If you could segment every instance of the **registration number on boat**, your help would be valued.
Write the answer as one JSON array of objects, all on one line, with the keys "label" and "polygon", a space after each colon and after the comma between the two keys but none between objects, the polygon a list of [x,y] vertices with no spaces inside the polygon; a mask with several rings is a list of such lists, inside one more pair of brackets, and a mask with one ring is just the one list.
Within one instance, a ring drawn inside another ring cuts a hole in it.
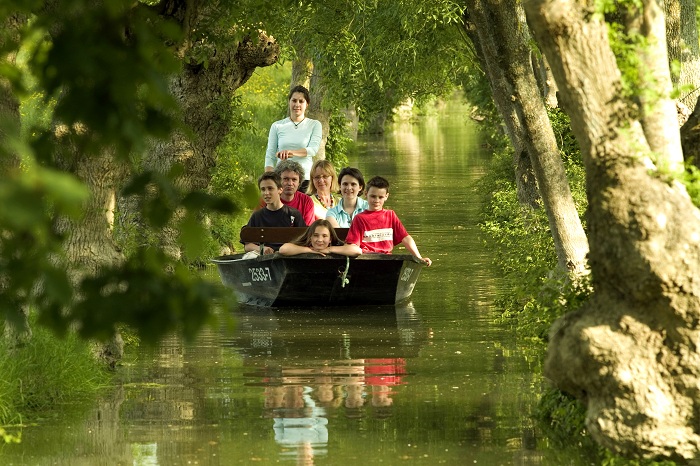
[{"label": "registration number on boat", "polygon": [[265,281],[269,281],[272,279],[269,267],[257,267],[253,268],[248,268],[251,277],[251,281],[258,282]]}]

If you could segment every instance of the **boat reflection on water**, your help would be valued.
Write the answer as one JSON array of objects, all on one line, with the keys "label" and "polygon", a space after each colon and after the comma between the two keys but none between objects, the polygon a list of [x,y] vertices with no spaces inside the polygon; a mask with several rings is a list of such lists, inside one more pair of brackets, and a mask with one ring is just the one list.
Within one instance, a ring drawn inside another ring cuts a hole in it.
[{"label": "boat reflection on water", "polygon": [[361,308],[334,308],[330,310],[279,310],[249,306],[242,307],[237,314],[237,327],[233,343],[244,356],[244,364],[251,369],[245,375],[249,381],[245,385],[260,386],[264,397],[263,417],[272,419],[276,442],[282,447],[281,458],[294,457],[302,464],[313,464],[313,458],[325,455],[328,442],[328,420],[332,417],[360,418],[366,416],[385,418],[392,416],[392,407],[400,395],[399,386],[409,383],[410,375],[406,369],[406,359],[416,356],[428,337],[419,315],[410,302],[403,305]]}]

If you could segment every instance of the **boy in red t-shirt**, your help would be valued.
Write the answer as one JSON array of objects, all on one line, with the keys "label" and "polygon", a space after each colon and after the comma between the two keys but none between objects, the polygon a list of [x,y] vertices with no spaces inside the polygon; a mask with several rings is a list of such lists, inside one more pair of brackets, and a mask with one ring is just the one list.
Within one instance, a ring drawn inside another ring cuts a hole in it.
[{"label": "boy in red t-shirt", "polygon": [[369,204],[368,209],[356,215],[352,222],[346,238],[346,243],[358,244],[363,252],[390,254],[395,244],[401,243],[412,254],[424,262],[428,267],[433,262],[428,258],[423,258],[420,254],[414,240],[407,232],[394,211],[382,208],[389,195],[389,183],[385,178],[377,176],[367,182],[367,200]]}]

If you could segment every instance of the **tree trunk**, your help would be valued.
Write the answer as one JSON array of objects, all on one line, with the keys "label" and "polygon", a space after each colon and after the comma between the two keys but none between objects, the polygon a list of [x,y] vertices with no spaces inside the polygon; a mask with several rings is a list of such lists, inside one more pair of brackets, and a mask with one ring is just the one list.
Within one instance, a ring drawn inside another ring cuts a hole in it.
[{"label": "tree trunk", "polygon": [[675,101],[671,98],[672,86],[670,70],[667,64],[667,47],[664,14],[661,0],[643,0],[641,12],[632,6],[628,13],[627,28],[632,35],[640,34],[650,39],[639,51],[640,96],[642,117],[640,121],[650,148],[655,155],[656,164],[674,173],[683,172],[683,159]]},{"label": "tree trunk", "polygon": [[[620,99],[622,86],[620,72],[609,43],[607,26],[598,15],[591,15],[594,0],[532,0],[526,4],[528,19],[560,87],[560,100],[571,117],[572,127],[581,147],[587,174],[589,241],[594,294],[587,304],[559,320],[552,329],[544,373],[559,387],[582,398],[588,404],[586,425],[594,440],[623,455],[651,458],[658,456],[692,458],[699,452],[697,388],[700,382],[700,356],[697,351],[700,316],[700,213],[681,186],[650,174],[648,160],[651,151],[640,122],[633,117],[640,114],[634,103]],[[668,66],[665,58],[654,66]]]},{"label": "tree trunk", "polygon": [[532,53],[531,52],[533,69],[536,70],[535,76],[537,80],[546,108],[554,108],[558,107],[557,93],[558,91],[551,69],[544,56]]},{"label": "tree trunk", "polygon": [[302,45],[296,44],[295,49],[297,53],[297,57],[293,60],[292,65],[291,88],[297,85],[301,85],[309,89],[311,88],[311,77],[313,73],[314,67],[313,63],[306,53],[306,51]]},{"label": "tree trunk", "polygon": [[[512,93],[512,89],[506,79],[503,70],[498,61],[492,59],[496,53],[496,47],[493,36],[483,22],[483,16],[475,17],[474,6],[472,2],[466,9],[463,25],[468,36],[473,44],[482,69],[487,75],[495,105],[505,124],[505,131],[513,148],[513,162],[515,177],[516,190],[519,203],[532,209],[537,209],[541,207],[541,200],[535,176],[529,154],[525,146],[525,131],[517,115],[513,101],[509,97]],[[475,23],[480,19],[479,26]],[[485,58],[488,52],[489,59]]]},{"label": "tree trunk", "polygon": [[[115,163],[115,154],[105,153],[97,155],[84,155],[79,148],[70,143],[70,137],[66,128],[59,128],[56,133],[61,151],[57,156],[58,162],[82,181],[89,189],[90,195],[83,209],[83,217],[78,220],[61,217],[56,220],[56,230],[65,236],[64,246],[66,254],[66,262],[70,269],[70,276],[76,287],[84,278],[96,275],[101,267],[110,267],[120,264],[123,260],[123,256],[117,249],[112,236],[116,192],[124,181],[126,174],[121,165]],[[123,356],[124,343],[119,330],[115,329],[113,336],[109,341],[95,346],[95,355],[109,367],[114,368]]]},{"label": "tree trunk", "polygon": [[325,159],[325,148],[329,132],[330,111],[323,109],[323,100],[327,90],[323,80],[322,73],[319,68],[309,57],[307,51],[303,45],[297,43],[294,48],[297,52],[297,57],[292,64],[292,71],[291,86],[302,85],[308,89],[310,94],[310,101],[307,116],[320,122],[322,126],[322,140],[314,160]]},{"label": "tree trunk", "polygon": [[56,220],[56,231],[66,236],[65,244],[68,261],[76,275],[94,275],[101,266],[119,264],[123,258],[117,249],[112,238],[113,217],[115,193],[127,175],[118,163],[114,162],[115,157],[112,153],[84,156],[79,148],[71,144],[65,128],[58,128],[57,133],[61,153],[56,155],[59,164],[76,176],[88,187],[90,194],[88,201],[83,207],[83,217],[78,221],[62,218]]},{"label": "tree trunk", "polygon": [[[176,163],[182,164],[185,172],[178,180],[178,186],[184,190],[205,190],[209,187],[212,170],[216,163],[216,150],[223,139],[229,132],[229,125],[226,116],[229,101],[234,92],[248,80],[257,67],[268,66],[276,62],[279,55],[279,45],[270,37],[261,32],[257,42],[247,39],[239,43],[237,48],[220,50],[210,59],[207,68],[200,64],[185,67],[181,74],[174,77],[171,83],[171,91],[180,103],[186,127],[192,130],[193,138],[178,131],[169,141],[156,143],[145,161],[146,166],[165,173]],[[177,232],[173,222],[171,225],[163,229],[159,238],[160,247],[171,257],[180,258],[181,253],[177,240]]]},{"label": "tree trunk", "polygon": [[323,103],[327,90],[323,77],[323,74],[319,66],[314,66],[310,82],[310,88],[311,104],[309,108],[309,116],[321,122],[322,128],[322,138],[320,146],[315,158],[317,160],[326,159],[325,149],[330,129],[330,116],[331,112],[323,107]]},{"label": "tree trunk", "polygon": [[[13,148],[4,144],[10,141],[10,135],[20,134],[20,104],[12,90],[10,82],[0,76],[0,142],[3,146],[0,150],[0,176],[6,179],[13,177],[9,173],[19,171],[19,159]],[[32,331],[29,322],[29,309],[26,305],[18,309],[14,319],[4,319],[4,325],[0,325],[3,330],[3,335],[10,347],[19,345],[32,338]],[[7,42],[18,40],[22,28],[27,20],[25,16],[10,16],[3,25],[3,32],[0,36],[0,49],[14,50]],[[17,57],[15,53],[11,53],[2,58],[7,64],[15,65]],[[0,290],[7,284],[6,280],[3,276],[4,271],[0,271]]]},{"label": "tree trunk", "polygon": [[685,159],[690,161],[698,168],[700,168],[700,97],[699,97],[691,114],[688,119],[681,128],[681,141]]},{"label": "tree trunk", "polygon": [[[498,66],[502,66],[502,74],[510,91],[507,97],[512,103],[515,114],[523,130],[523,142],[530,156],[544,206],[546,210],[558,260],[558,268],[562,271],[576,275],[585,272],[588,243],[570,191],[563,162],[557,146],[557,142],[530,63],[530,38],[522,6],[518,0],[509,0],[488,2],[480,0],[468,2],[473,13],[482,44],[490,43],[494,48],[484,48],[484,58]],[[487,33],[490,37],[484,38]]]},{"label": "tree trunk", "polygon": [[665,0],[667,38],[669,65],[676,60],[680,65],[680,75],[674,78],[674,85],[681,87],[688,86],[690,90],[681,91],[680,100],[687,107],[692,109],[700,94],[700,49],[696,16],[696,7],[695,0]]}]

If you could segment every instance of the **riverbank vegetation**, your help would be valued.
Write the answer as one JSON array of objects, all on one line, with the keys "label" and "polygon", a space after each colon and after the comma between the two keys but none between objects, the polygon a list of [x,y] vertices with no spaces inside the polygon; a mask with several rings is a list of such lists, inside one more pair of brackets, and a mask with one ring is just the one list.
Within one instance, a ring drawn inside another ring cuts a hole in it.
[{"label": "riverbank vegetation", "polygon": [[[479,183],[479,190],[484,198],[480,226],[485,244],[493,254],[495,264],[500,272],[500,283],[496,304],[500,314],[500,320],[513,328],[527,359],[540,362],[533,365],[541,371],[548,341],[548,335],[555,321],[569,312],[580,307],[590,296],[592,290],[589,275],[573,281],[556,273],[557,259],[546,213],[543,209],[533,209],[519,202],[514,176],[512,147],[500,131],[500,125],[487,120],[483,132],[485,138],[494,151],[494,157],[489,171]],[[585,427],[585,404],[553,387],[546,382],[534,387],[540,400],[536,415],[546,438],[566,455],[567,450],[585,451],[596,463],[608,466],[637,465],[674,465],[674,461],[631,460],[620,457],[593,441]],[[585,189],[585,175],[579,147],[572,133],[568,117],[558,109],[551,109],[549,115],[565,165],[573,197],[580,215],[584,215],[587,204]],[[482,113],[493,115],[493,109],[480,97],[478,90],[472,89],[469,94],[475,96],[472,100],[486,107]]]},{"label": "riverbank vegetation", "polygon": [[31,339],[18,346],[10,346],[7,339],[0,339],[0,439],[6,443],[21,441],[21,429],[23,425],[37,422],[41,419],[57,415],[66,407],[79,405],[95,398],[99,392],[109,385],[111,376],[103,365],[93,354],[94,347],[72,333],[63,338],[58,338],[45,328],[37,327]]}]

